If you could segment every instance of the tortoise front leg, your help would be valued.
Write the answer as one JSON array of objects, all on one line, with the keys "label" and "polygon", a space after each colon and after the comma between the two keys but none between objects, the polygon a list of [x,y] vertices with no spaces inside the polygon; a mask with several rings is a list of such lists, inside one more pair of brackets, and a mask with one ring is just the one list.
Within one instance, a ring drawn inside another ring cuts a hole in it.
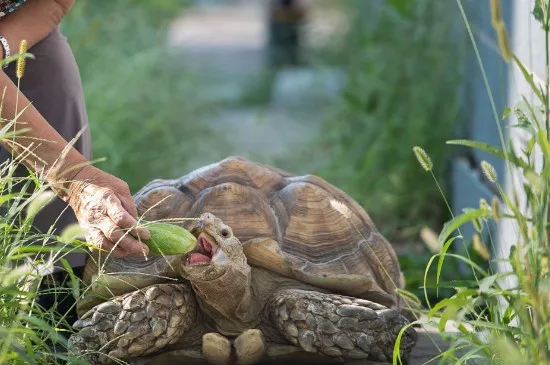
[{"label": "tortoise front leg", "polygon": [[175,342],[188,330],[197,324],[197,311],[195,298],[191,289],[182,284],[161,284],[150,286],[116,298],[101,304],[93,308],[74,324],[74,328],[80,330],[69,338],[70,351],[95,364],[108,364],[113,362],[113,358],[124,359],[150,354]]},{"label": "tortoise front leg", "polygon": [[[391,362],[395,342],[399,331],[410,322],[401,314],[399,309],[389,309],[382,305],[365,300],[337,295],[294,289],[284,289],[276,292],[270,302],[268,308],[268,314],[273,324],[283,335],[287,340],[300,347],[307,352],[318,352],[333,357],[344,359],[366,359],[383,362]],[[400,346],[402,357],[406,358],[416,343],[417,335],[413,328],[408,328],[402,337]]]}]

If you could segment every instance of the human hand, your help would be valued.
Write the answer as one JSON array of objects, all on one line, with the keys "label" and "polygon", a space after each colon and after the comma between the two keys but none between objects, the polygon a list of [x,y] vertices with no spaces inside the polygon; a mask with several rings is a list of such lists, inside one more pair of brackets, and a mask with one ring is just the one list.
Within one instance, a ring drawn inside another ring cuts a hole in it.
[{"label": "human hand", "polygon": [[147,240],[151,237],[149,231],[142,226],[138,227],[137,216],[137,211],[127,184],[123,181],[93,166],[84,166],[71,180],[68,184],[67,194],[63,198],[72,208],[82,228],[88,232],[87,241],[97,248],[110,251],[118,258],[130,255],[148,255],[149,248],[138,240]]}]

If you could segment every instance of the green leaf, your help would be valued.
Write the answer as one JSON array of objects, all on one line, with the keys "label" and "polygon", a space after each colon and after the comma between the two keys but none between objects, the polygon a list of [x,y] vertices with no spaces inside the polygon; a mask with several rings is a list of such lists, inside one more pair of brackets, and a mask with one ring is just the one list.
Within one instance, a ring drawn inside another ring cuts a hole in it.
[{"label": "green leaf", "polygon": [[47,205],[52,202],[55,197],[55,193],[51,191],[44,191],[33,197],[27,208],[27,219],[31,219],[35,217],[39,212],[42,209]]},{"label": "green leaf", "polygon": [[22,54],[16,54],[12,55],[9,57],[2,60],[0,60],[0,66],[2,67],[10,63],[15,62],[19,59],[21,58],[30,59],[35,59],[35,58],[34,54],[28,53],[24,53]]},{"label": "green leaf", "polygon": [[495,282],[498,277],[498,274],[496,274],[484,278],[479,281],[479,288],[482,293],[485,292],[489,291],[489,289],[493,286]]},{"label": "green leaf", "polygon": [[446,242],[443,246],[441,252],[439,256],[437,271],[436,280],[436,295],[440,294],[439,293],[439,285],[440,277],[445,257],[448,250],[453,242],[458,238],[462,238],[462,236],[456,236],[446,241]]},{"label": "green leaf", "polygon": [[530,189],[531,187],[533,191],[536,194],[540,193],[544,188],[544,182],[542,177],[537,174],[534,170],[530,169],[526,169],[524,173],[525,178],[526,178],[530,185]]},{"label": "green leaf", "polygon": [[512,110],[511,108],[507,107],[506,109],[505,107],[502,117],[503,120],[507,118],[511,112]]},{"label": "green leaf", "polygon": [[414,303],[415,304],[420,306],[421,304],[421,302],[419,298],[413,293],[409,291],[402,289],[397,288],[395,291],[396,291],[396,294],[400,295],[400,297],[408,299]]},{"label": "green leaf", "polygon": [[466,298],[465,300],[458,301],[458,304],[456,300],[446,307],[442,314],[441,313],[440,320],[438,326],[440,333],[444,333],[447,322],[456,318],[456,315],[460,308],[465,305],[470,304],[470,299]]},{"label": "green leaf", "polygon": [[471,303],[472,299],[473,298],[466,297],[468,298],[461,298],[453,297],[451,298],[447,298],[437,303],[427,315],[429,319],[430,318],[433,317],[438,311],[446,308],[450,306],[454,306],[458,305],[460,307],[464,306]]},{"label": "green leaf", "polygon": [[80,293],[79,280],[74,273],[73,269],[69,263],[64,257],[60,260],[70,277],[71,291],[74,298],[78,301],[80,297]]},{"label": "green leaf", "polygon": [[534,81],[533,74],[530,73],[519,59],[517,56],[513,55],[513,58],[516,64],[520,69],[525,79],[529,84],[534,93],[536,94],[541,103],[544,103],[544,99],[543,95],[540,90],[537,86]]},{"label": "green leaf", "polygon": [[[506,159],[506,156],[502,149],[488,144],[483,142],[467,140],[450,140],[445,143],[452,145],[460,145],[478,149],[479,150],[483,151],[496,156],[504,160]],[[528,164],[524,161],[516,157],[512,154],[508,154],[508,158],[510,162],[522,168],[528,167]]]},{"label": "green leaf", "polygon": [[389,0],[389,4],[402,15],[407,15],[409,11],[410,5],[411,4],[410,0]]},{"label": "green leaf", "polygon": [[22,316],[22,320],[29,323],[34,325],[49,335],[54,343],[59,343],[65,347],[69,345],[67,341],[62,335],[58,334],[56,330],[43,320],[39,318],[30,316]]},{"label": "green leaf", "polygon": [[492,342],[500,358],[499,360],[502,360],[504,365],[513,365],[530,363],[528,360],[518,347],[517,344],[505,336],[499,336],[494,338]]},{"label": "green leaf", "polygon": [[483,276],[488,276],[489,274],[482,268],[477,264],[471,260],[463,256],[455,254],[447,254],[447,256],[454,258],[458,260],[462,261],[478,272]]},{"label": "green leaf", "polygon": [[459,140],[450,140],[445,143],[452,145],[460,145],[475,148],[489,153],[495,155],[504,159],[505,155],[503,151],[499,148],[488,144],[483,142],[468,140],[461,139]]},{"label": "green leaf", "polygon": [[437,255],[433,255],[430,259],[426,266],[424,273],[423,284],[424,282],[424,297],[429,309],[431,309],[431,307],[427,292],[427,287],[428,289],[427,283],[428,273],[435,258],[439,256],[439,254]]},{"label": "green leaf", "polygon": [[21,197],[25,196],[24,195],[23,193],[10,193],[12,194],[8,194],[0,196],[0,206],[4,205],[4,204],[10,200]]},{"label": "green leaf", "polygon": [[526,156],[529,158],[531,155],[535,146],[537,141],[536,136],[533,136],[527,143],[527,148],[525,151]]},{"label": "green leaf", "polygon": [[474,219],[483,218],[487,217],[487,212],[481,209],[473,209],[462,214],[454,218],[446,223],[445,224],[439,237],[438,240],[439,245],[443,247],[444,244],[448,237],[456,230],[465,223],[473,221]]},{"label": "green leaf", "polygon": [[544,13],[542,5],[542,0],[535,0],[535,2],[534,7],[532,12],[535,19],[544,26]]},{"label": "green leaf", "polygon": [[546,133],[544,130],[540,130],[537,135],[538,137],[538,142],[544,155],[545,155],[545,160],[548,161],[550,160],[550,144],[547,138]]},{"label": "green leaf", "polygon": [[80,226],[77,222],[66,227],[61,234],[58,239],[61,242],[66,244],[70,244],[74,242],[76,239],[85,240],[86,231],[80,227]]},{"label": "green leaf", "polygon": [[396,341],[394,345],[393,358],[393,364],[403,364],[401,357],[401,353],[400,346],[402,337],[405,332],[408,328],[413,326],[415,324],[419,321],[415,321],[404,326],[401,329],[396,339]]}]

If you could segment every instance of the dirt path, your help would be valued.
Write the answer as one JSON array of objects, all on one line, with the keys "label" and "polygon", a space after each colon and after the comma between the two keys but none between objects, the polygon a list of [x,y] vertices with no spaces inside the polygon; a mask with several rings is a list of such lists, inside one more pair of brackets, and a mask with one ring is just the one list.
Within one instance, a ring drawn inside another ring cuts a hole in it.
[{"label": "dirt path", "polygon": [[[265,60],[265,49],[267,40],[265,18],[267,1],[248,0],[230,1],[204,1],[184,14],[173,25],[169,34],[169,43],[182,52],[182,60],[195,74],[201,99],[212,105],[215,133],[223,137],[226,142],[225,147],[211,158],[222,158],[228,155],[240,155],[266,163],[275,163],[296,173],[306,173],[315,168],[315,164],[296,163],[295,158],[309,144],[316,140],[320,132],[320,123],[335,100],[342,81],[341,75],[333,70],[302,68],[287,69],[275,76],[271,85],[262,83]],[[315,10],[312,15],[312,21],[308,27],[308,45],[318,42],[327,32],[331,32],[330,24],[337,25],[338,17],[329,13],[325,14]],[[331,15],[334,21],[326,21]]]}]

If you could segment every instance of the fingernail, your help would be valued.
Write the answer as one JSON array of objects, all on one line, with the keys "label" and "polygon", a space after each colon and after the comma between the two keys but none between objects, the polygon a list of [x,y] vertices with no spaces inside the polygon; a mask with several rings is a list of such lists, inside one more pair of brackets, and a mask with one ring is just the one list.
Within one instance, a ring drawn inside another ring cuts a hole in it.
[{"label": "fingernail", "polygon": [[142,246],[142,254],[146,262],[147,260],[148,262],[148,256],[147,256],[149,252],[148,247],[143,245]]}]

